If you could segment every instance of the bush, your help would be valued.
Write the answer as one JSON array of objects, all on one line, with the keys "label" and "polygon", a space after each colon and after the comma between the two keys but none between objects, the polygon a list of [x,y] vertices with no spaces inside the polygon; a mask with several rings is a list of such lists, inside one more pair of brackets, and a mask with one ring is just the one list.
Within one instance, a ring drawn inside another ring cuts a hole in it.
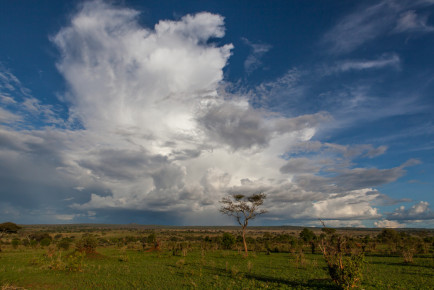
[{"label": "bush", "polygon": [[221,244],[223,249],[231,249],[232,247],[235,243],[236,239],[232,234],[228,233],[224,233],[222,237]]},{"label": "bush", "polygon": [[97,242],[97,240],[93,237],[89,235],[84,235],[76,244],[76,249],[79,253],[80,252],[88,254],[91,254],[96,252]]},{"label": "bush", "polygon": [[303,241],[307,243],[313,241],[316,237],[316,236],[313,231],[310,230],[306,228],[305,228],[300,232],[299,236]]},{"label": "bush", "polygon": [[355,287],[361,282],[362,276],[362,269],[365,262],[364,255],[362,254],[346,256],[340,255],[328,257],[327,264],[330,276],[337,285],[343,289],[347,289]]},{"label": "bush", "polygon": [[85,253],[79,252],[74,252],[63,257],[61,252],[58,253],[50,252],[40,261],[35,264],[41,263],[49,269],[54,270],[62,271],[77,272],[82,272],[84,267],[84,259]]},{"label": "bush", "polygon": [[327,230],[322,238],[320,242],[320,248],[323,254],[331,278],[340,288],[345,289],[356,287],[361,283],[362,277],[362,270],[365,263],[364,254],[362,253],[356,254],[344,252],[345,246],[347,242],[347,238],[336,234],[332,230]]},{"label": "bush", "polygon": [[149,244],[154,244],[157,240],[156,234],[155,233],[151,233],[153,234],[150,234],[147,238],[146,242]]},{"label": "bush", "polygon": [[49,238],[45,238],[43,239],[39,242],[42,247],[45,247],[50,245],[51,243],[51,239]]},{"label": "bush", "polygon": [[9,233],[17,233],[19,229],[21,229],[22,228],[14,223],[10,222],[0,223],[0,232]]},{"label": "bush", "polygon": [[66,250],[65,251],[69,249],[71,242],[72,241],[68,238],[62,238],[57,244],[57,248],[60,249]]},{"label": "bush", "polygon": [[14,238],[11,243],[11,244],[15,250],[16,248],[17,250],[18,246],[22,243],[21,242],[18,238]]},{"label": "bush", "polygon": [[33,233],[29,235],[29,239],[38,243],[39,243],[43,240],[46,239],[51,241],[52,240],[51,236],[47,233]]}]

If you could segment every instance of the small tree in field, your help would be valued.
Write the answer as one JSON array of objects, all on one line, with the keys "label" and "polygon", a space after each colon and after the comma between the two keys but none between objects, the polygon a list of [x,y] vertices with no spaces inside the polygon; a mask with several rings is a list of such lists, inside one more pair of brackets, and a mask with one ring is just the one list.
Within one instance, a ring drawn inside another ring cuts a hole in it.
[{"label": "small tree in field", "polygon": [[248,225],[249,220],[253,219],[257,216],[266,213],[267,211],[259,208],[263,203],[266,195],[262,193],[258,194],[254,194],[250,196],[246,196],[241,194],[237,194],[225,197],[220,201],[221,205],[220,212],[227,215],[235,218],[242,228],[242,235],[245,252],[246,257],[248,255],[248,251],[246,241],[246,229]]},{"label": "small tree in field", "polygon": [[17,233],[20,228],[21,230],[21,227],[11,222],[0,223],[0,253],[1,251],[1,240],[4,235],[12,233]]},{"label": "small tree in field", "polygon": [[323,255],[329,271],[329,275],[339,288],[344,289],[348,289],[356,287],[361,283],[362,277],[362,269],[365,263],[363,251],[357,254],[349,252],[345,247],[348,241],[348,238],[335,234],[335,229],[327,228],[324,222],[320,220],[324,227],[322,230],[325,234],[321,238],[319,246]]},{"label": "small tree in field", "polygon": [[17,233],[19,229],[21,229],[22,228],[14,223],[10,222],[0,223],[0,233]]}]

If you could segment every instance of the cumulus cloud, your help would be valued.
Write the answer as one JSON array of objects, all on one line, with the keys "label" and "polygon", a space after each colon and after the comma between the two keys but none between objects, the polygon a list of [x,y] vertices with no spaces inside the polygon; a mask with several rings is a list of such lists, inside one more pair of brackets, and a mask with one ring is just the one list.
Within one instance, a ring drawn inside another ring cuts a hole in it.
[{"label": "cumulus cloud", "polygon": [[[51,39],[60,49],[62,57],[57,66],[71,87],[72,112],[81,120],[88,129],[109,130],[120,129],[124,127],[143,127],[143,124],[152,124],[143,130],[145,134],[168,138],[173,138],[174,131],[192,134],[191,114],[203,103],[207,102],[206,96],[215,96],[215,91],[222,78],[222,69],[226,64],[232,45],[226,45],[219,47],[205,43],[206,39],[223,36],[223,17],[204,12],[194,16],[188,15],[177,21],[160,21],[153,30],[139,27],[137,21],[138,12],[130,9],[119,9],[101,2],[85,2],[80,13],[75,16],[70,26],[63,29]],[[146,107],[146,115],[142,112]],[[163,137],[162,134],[173,135]],[[161,119],[162,114],[167,118]]]},{"label": "cumulus cloud", "polygon": [[[312,129],[324,118],[318,115],[289,119],[254,109],[243,96],[229,101],[218,95],[217,89],[223,77],[222,70],[226,63],[232,48],[230,44],[219,47],[207,42],[208,38],[224,36],[223,17],[205,12],[186,16],[177,21],[161,21],[152,29],[139,27],[136,21],[138,12],[128,9],[119,9],[98,1],[84,4],[81,10],[73,19],[70,25],[51,38],[61,51],[61,56],[58,66],[71,88],[71,111],[83,124],[87,132],[99,132],[87,142],[98,142],[98,147],[76,156],[73,165],[64,169],[86,177],[109,191],[105,195],[92,193],[88,202],[84,204],[75,203],[73,207],[81,209],[115,207],[124,208],[187,211],[205,205],[215,204],[216,196],[221,196],[226,189],[239,183],[242,178],[260,178],[264,175],[272,176],[276,169],[265,170],[257,165],[269,161],[279,161],[274,150],[282,146],[285,141],[310,138]],[[232,184],[213,182],[210,174],[217,171],[228,180]],[[247,158],[253,148],[262,150],[264,156],[255,161]],[[87,188],[86,181],[78,185]]]},{"label": "cumulus cloud", "polygon": [[[355,168],[353,158],[373,158],[387,151],[387,146],[331,144],[313,139],[325,124],[334,119],[325,111],[307,114],[286,114],[252,106],[249,94],[224,91],[223,69],[232,53],[232,44],[218,45],[210,40],[224,36],[224,20],[222,16],[205,12],[185,16],[176,21],[162,19],[152,28],[140,26],[138,19],[139,12],[129,8],[114,6],[102,1],[83,2],[68,25],[50,38],[60,52],[57,66],[67,84],[66,100],[69,107],[69,120],[60,119],[54,107],[44,104],[30,94],[13,74],[3,70],[0,76],[2,103],[0,118],[5,125],[0,126],[0,174],[2,202],[21,210],[37,206],[39,210],[29,214],[37,215],[48,208],[49,212],[41,217],[63,221],[103,221],[106,216],[130,216],[140,222],[149,222],[154,220],[212,224],[218,223],[218,201],[228,193],[266,193],[270,219],[290,220],[297,219],[311,220],[321,218],[346,222],[378,218],[378,210],[372,205],[383,196],[372,187],[394,181],[405,173],[405,167],[416,163],[410,162],[391,169]],[[256,90],[264,95],[301,93],[296,84],[302,72],[290,69],[282,78],[258,86]],[[256,60],[247,66],[253,70],[265,48],[256,48]],[[39,119],[43,126],[18,125],[22,123],[30,124],[28,116]],[[70,125],[79,121],[79,129]],[[301,156],[306,152],[316,156]]]},{"label": "cumulus cloud", "polygon": [[400,223],[396,221],[386,220],[382,220],[374,222],[374,225],[378,228],[398,228],[405,227],[405,224]]},{"label": "cumulus cloud", "polygon": [[[323,221],[327,227],[337,228],[342,227],[354,227],[361,228],[366,227],[361,220],[325,220]],[[318,221],[314,222],[311,222],[312,227],[313,226],[320,227],[322,226],[322,223]]]},{"label": "cumulus cloud", "polygon": [[412,206],[412,207],[407,209],[403,206],[399,207],[394,212],[389,214],[387,218],[391,220],[401,220],[405,221],[424,220],[430,220],[434,219],[434,213],[431,209],[429,203],[425,201],[420,201]]},{"label": "cumulus cloud", "polygon": [[378,192],[370,190],[354,190],[343,195],[333,194],[328,199],[315,202],[310,210],[304,213],[305,217],[316,217],[324,219],[352,219],[356,218],[363,219],[370,219],[381,216],[376,209],[372,207],[371,202],[377,198]]}]

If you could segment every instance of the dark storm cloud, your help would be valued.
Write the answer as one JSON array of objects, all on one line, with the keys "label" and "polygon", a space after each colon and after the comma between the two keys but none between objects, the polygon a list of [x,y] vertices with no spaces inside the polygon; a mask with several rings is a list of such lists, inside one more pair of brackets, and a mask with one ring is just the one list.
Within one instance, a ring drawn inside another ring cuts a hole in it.
[{"label": "dark storm cloud", "polygon": [[401,166],[389,169],[365,168],[346,169],[335,173],[338,175],[331,177],[326,177],[311,175],[307,175],[297,176],[294,178],[294,182],[301,187],[311,191],[335,193],[344,192],[366,188],[370,188],[375,187],[395,181],[405,173],[404,167],[413,165],[418,162],[416,161],[409,160]]}]

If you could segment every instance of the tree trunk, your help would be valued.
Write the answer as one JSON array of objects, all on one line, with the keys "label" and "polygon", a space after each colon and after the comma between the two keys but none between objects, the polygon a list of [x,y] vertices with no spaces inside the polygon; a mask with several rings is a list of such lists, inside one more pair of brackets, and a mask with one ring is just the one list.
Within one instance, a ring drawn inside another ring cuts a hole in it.
[{"label": "tree trunk", "polygon": [[245,237],[246,227],[243,227],[242,231],[243,245],[244,243],[245,254],[246,258],[248,255],[248,251]]}]

